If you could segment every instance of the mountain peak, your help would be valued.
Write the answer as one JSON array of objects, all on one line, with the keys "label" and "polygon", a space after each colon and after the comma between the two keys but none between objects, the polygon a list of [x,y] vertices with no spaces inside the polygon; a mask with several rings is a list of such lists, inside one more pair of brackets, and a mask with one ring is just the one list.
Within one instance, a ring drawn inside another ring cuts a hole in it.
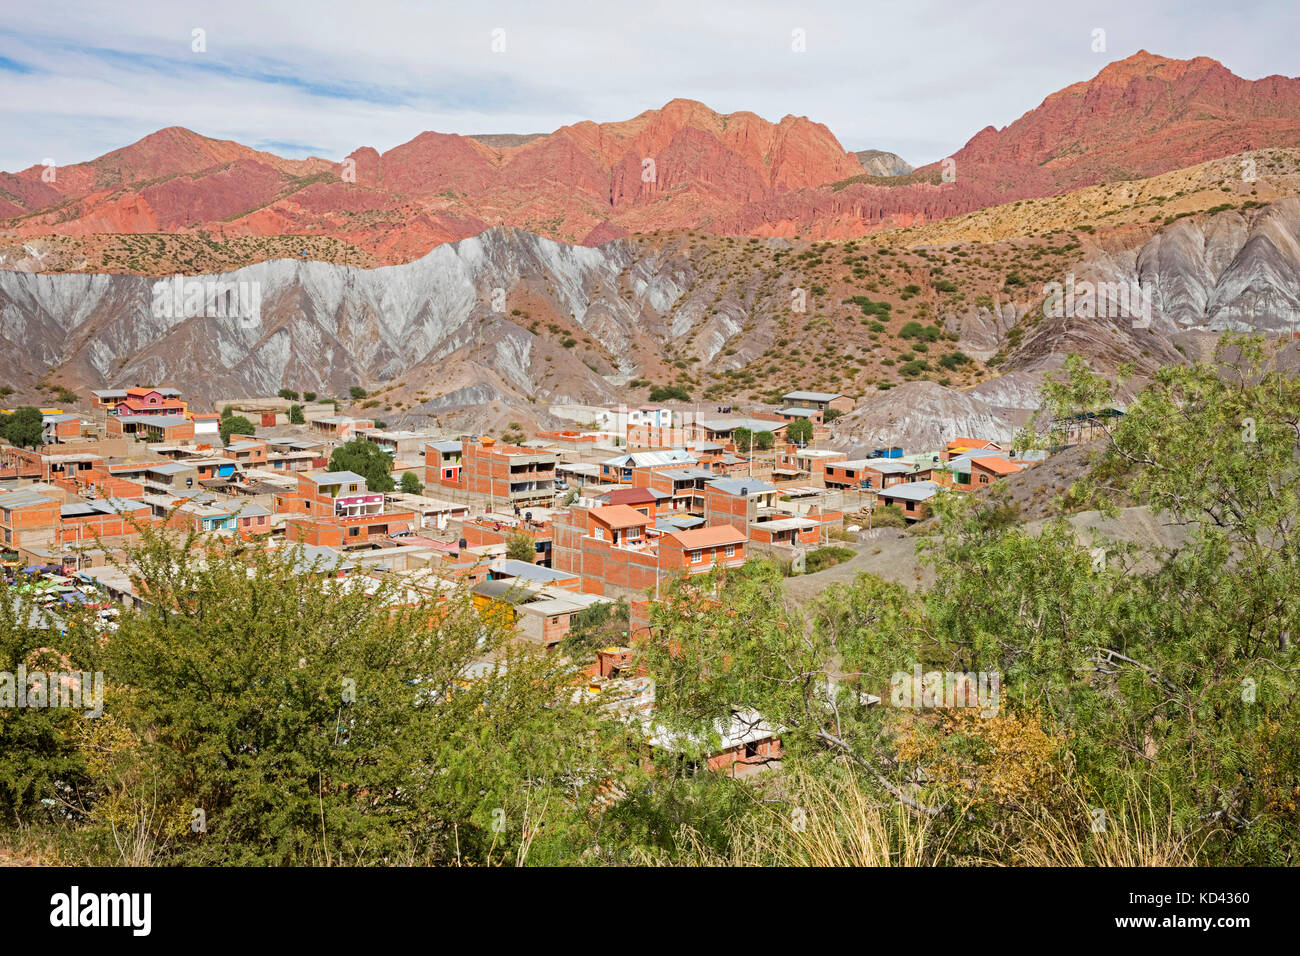
[{"label": "mountain peak", "polygon": [[1157,76],[1167,80],[1175,80],[1189,73],[1197,73],[1217,69],[1230,73],[1219,61],[1209,57],[1197,57],[1189,59],[1174,59],[1151,53],[1143,48],[1128,57],[1109,63],[1098,73],[1093,82],[1104,81],[1125,83],[1136,77]]}]

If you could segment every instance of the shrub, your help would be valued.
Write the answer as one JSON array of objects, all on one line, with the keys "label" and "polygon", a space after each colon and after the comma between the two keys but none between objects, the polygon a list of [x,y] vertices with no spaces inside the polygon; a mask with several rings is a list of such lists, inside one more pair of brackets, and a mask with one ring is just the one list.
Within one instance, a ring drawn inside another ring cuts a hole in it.
[{"label": "shrub", "polygon": [[884,527],[905,528],[907,523],[904,513],[897,505],[882,505],[875,509],[871,516],[870,523],[871,527]]},{"label": "shrub", "polygon": [[649,392],[649,399],[653,402],[661,402],[669,400],[688,402],[692,399],[685,388],[679,385],[670,385],[668,386],[656,386]]},{"label": "shrub", "polygon": [[805,573],[814,573],[837,565],[854,557],[855,553],[852,549],[839,546],[823,546],[807,554],[805,565]]}]

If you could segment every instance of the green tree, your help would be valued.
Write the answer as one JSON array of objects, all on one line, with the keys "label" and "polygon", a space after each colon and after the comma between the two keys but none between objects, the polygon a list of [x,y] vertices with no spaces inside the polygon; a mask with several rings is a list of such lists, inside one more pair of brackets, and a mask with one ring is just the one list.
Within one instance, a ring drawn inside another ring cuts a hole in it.
[{"label": "green tree", "polygon": [[287,388],[283,388],[278,391],[278,396],[283,399],[289,400],[295,402],[298,400],[299,396],[298,392]]},{"label": "green tree", "polygon": [[43,443],[43,416],[39,409],[32,406],[20,406],[10,414],[0,416],[0,434],[16,447],[36,448]]},{"label": "green tree", "polygon": [[[85,728],[87,710],[17,707],[14,700],[4,700],[0,710],[0,835],[7,826],[29,826],[50,820],[49,802],[65,809],[78,806],[89,777],[88,765],[77,745],[78,733]],[[0,576],[0,671],[12,682],[20,667],[34,671],[102,670],[100,634],[88,624],[89,613],[37,605],[33,594],[14,589]],[[50,625],[60,629],[57,648],[52,648]],[[4,677],[0,677],[0,698],[4,697]]]},{"label": "green tree", "polygon": [[354,400],[360,400],[367,397],[367,393],[365,389],[360,386],[353,385],[349,390],[350,397]]},{"label": "green tree", "polygon": [[403,472],[400,484],[400,489],[403,493],[415,495],[419,495],[423,493],[423,485],[418,478],[414,471],[408,470]]},{"label": "green tree", "polygon": [[245,417],[233,415],[220,419],[219,433],[223,443],[228,444],[232,434],[251,436],[255,435],[255,425]]},{"label": "green tree", "polygon": [[300,425],[305,423],[305,419],[301,405],[296,403],[290,406],[289,415],[289,420],[291,424]]},{"label": "green tree", "polygon": [[774,434],[770,431],[764,430],[753,433],[753,445],[757,450],[764,451],[772,449],[775,442]]},{"label": "green tree", "polygon": [[534,537],[524,532],[520,531],[512,533],[507,537],[506,544],[507,549],[506,554],[508,558],[533,563],[536,557],[536,549]]},{"label": "green tree", "polygon": [[812,441],[814,428],[811,420],[806,418],[799,418],[789,424],[786,433],[788,440],[796,444],[805,445]]},{"label": "green tree", "polygon": [[[635,790],[641,771],[625,753],[627,727],[571,693],[573,672],[516,637],[504,617],[480,614],[463,588],[438,603],[416,603],[387,583],[371,594],[340,581],[325,562],[308,565],[299,549],[250,552],[236,544],[195,538],[180,542],[147,532],[131,563],[150,605],[124,614],[104,652],[103,671],[112,676],[104,717],[92,724],[77,750],[91,758],[91,781],[77,793],[86,829],[114,854],[134,862],[247,865],[555,863],[580,859],[596,842],[597,802],[609,786]],[[203,829],[192,827],[195,809],[202,811]],[[477,666],[489,654],[494,665]]]},{"label": "green tree", "polygon": [[621,598],[616,602],[603,602],[592,605],[574,614],[570,620],[570,629],[561,645],[565,653],[580,659],[590,657],[595,650],[608,646],[619,646],[627,644],[629,637],[630,606],[625,598]]},{"label": "green tree", "polygon": [[737,452],[747,454],[752,451],[754,440],[753,432],[745,427],[741,426],[734,429],[731,434],[731,439]]},{"label": "green tree", "polygon": [[309,391],[304,392],[302,397],[305,402],[310,403],[315,402],[317,398],[317,393]]},{"label": "green tree", "polygon": [[375,492],[392,492],[395,487],[391,474],[393,461],[391,457],[377,445],[361,437],[357,437],[336,448],[330,457],[330,471],[350,471],[365,478],[368,490]]}]

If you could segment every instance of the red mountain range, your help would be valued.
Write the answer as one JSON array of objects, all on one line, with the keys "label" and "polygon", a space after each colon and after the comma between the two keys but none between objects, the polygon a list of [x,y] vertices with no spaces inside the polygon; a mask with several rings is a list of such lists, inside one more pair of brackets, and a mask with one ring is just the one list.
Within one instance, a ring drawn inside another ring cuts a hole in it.
[{"label": "red mountain range", "polygon": [[418,257],[437,244],[476,234],[495,224],[509,224],[562,240],[593,244],[630,233],[686,227],[727,234],[848,237],[891,226],[951,216],[992,204],[1161,172],[1255,148],[1300,145],[1300,79],[1275,76],[1248,82],[1211,59],[1171,60],[1143,52],[1106,66],[1094,79],[1065,88],[1004,129],[984,128],[953,156],[955,181],[944,181],[938,162],[892,181],[871,179],[824,125],[791,115],[774,124],[748,112],[721,115],[696,102],[680,99],[621,123],[579,123],[540,137],[473,137],[427,132],[384,153],[362,146],[340,163],[319,159],[291,160],[173,126],[89,162],[46,171],[40,166],[0,177],[0,230],[25,236],[210,231],[219,235],[325,234],[357,244],[389,264]]}]

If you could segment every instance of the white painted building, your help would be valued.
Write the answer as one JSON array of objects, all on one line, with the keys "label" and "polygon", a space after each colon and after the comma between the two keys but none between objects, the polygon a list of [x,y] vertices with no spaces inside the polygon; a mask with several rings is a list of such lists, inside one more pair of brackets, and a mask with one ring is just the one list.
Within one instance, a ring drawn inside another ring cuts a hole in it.
[{"label": "white painted building", "polygon": [[668,428],[673,426],[673,414],[671,410],[663,406],[655,404],[637,406],[619,405],[615,407],[598,410],[596,417],[597,428],[626,438],[629,428],[646,425],[655,427]]}]

